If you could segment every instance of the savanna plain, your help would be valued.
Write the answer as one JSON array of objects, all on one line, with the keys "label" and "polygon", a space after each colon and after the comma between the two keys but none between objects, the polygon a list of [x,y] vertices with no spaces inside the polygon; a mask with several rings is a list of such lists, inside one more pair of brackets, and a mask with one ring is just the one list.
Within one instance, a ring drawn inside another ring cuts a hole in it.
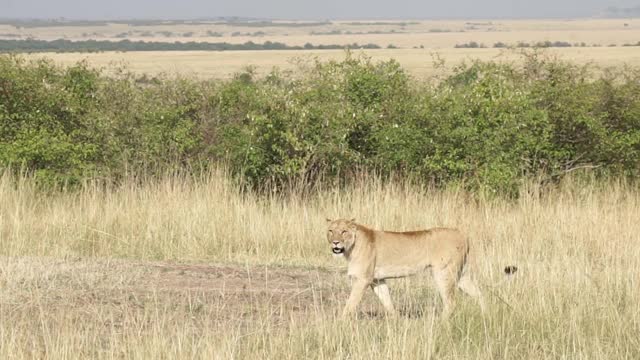
[{"label": "savanna plain", "polygon": [[[194,174],[125,179],[116,184],[88,183],[69,190],[43,191],[30,174],[0,173],[0,359],[46,358],[61,359],[267,358],[287,359],[640,359],[640,223],[640,191],[636,183],[625,180],[598,180],[578,172],[554,183],[523,182],[516,197],[483,196],[453,185],[435,188],[416,180],[364,174],[343,186],[320,185],[281,192],[255,192],[240,184],[223,165]],[[433,61],[492,60],[512,53],[503,49],[454,49],[454,44],[478,41],[491,46],[494,41],[590,41],[586,46],[552,50],[563,59],[606,66],[638,65],[640,47],[622,47],[624,43],[638,40],[638,21],[610,20],[488,22],[349,22],[314,25],[318,28],[272,26],[257,35],[255,26],[238,29],[223,25],[184,25],[145,29],[136,27],[129,37],[168,32],[242,42],[255,37],[293,44],[371,42],[392,43],[401,48],[372,50],[366,54],[375,60],[396,59],[417,77],[437,75]],[[326,218],[350,218],[376,229],[411,230],[442,226],[459,228],[470,236],[476,276],[489,306],[483,314],[475,301],[458,293],[456,310],[449,321],[439,321],[440,301],[429,274],[389,281],[392,297],[401,315],[387,318],[372,291],[366,294],[355,319],[343,319],[339,316],[350,289],[345,260],[334,258],[325,237]],[[156,53],[37,54],[68,65],[84,58],[97,67],[122,60],[139,73],[185,72],[205,77],[228,77],[250,64],[265,72],[297,62],[291,58],[310,54],[324,60],[345,56],[340,51],[289,51]],[[129,26],[111,24],[95,30],[72,27],[20,29],[36,38],[116,38],[119,33],[133,31]],[[511,264],[519,267],[516,274],[506,275],[503,269]]]},{"label": "savanna plain", "polygon": [[[0,39],[34,39],[47,40],[64,39],[74,41],[88,40],[166,42],[223,42],[233,44],[276,42],[290,46],[321,45],[375,44],[380,49],[360,50],[375,61],[394,59],[417,78],[426,78],[440,74],[441,69],[433,64],[443,61],[452,66],[477,59],[488,61],[518,62],[519,55],[508,47],[531,46],[544,42],[562,43],[562,47],[548,50],[559,58],[581,64],[594,64],[605,67],[640,64],[640,22],[636,19],[594,19],[524,20],[423,20],[381,21],[365,20],[343,21],[242,21],[156,22],[135,24],[117,23],[76,23],[30,26],[0,23]],[[108,68],[115,63],[126,64],[130,70],[148,74],[178,74],[207,78],[227,78],[251,65],[260,74],[268,73],[273,69],[294,70],[300,59],[338,60],[344,57],[343,50],[273,50],[269,51],[168,51],[76,53],[39,53],[31,56],[49,58],[67,66],[84,59],[95,66]],[[477,47],[468,48],[471,43]]]}]

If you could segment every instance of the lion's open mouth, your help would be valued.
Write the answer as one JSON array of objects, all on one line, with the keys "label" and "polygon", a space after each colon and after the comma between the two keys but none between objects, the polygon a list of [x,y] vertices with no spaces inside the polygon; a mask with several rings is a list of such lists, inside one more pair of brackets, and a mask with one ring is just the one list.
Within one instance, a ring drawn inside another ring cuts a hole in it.
[{"label": "lion's open mouth", "polygon": [[340,254],[344,253],[344,248],[340,247],[333,247],[332,250],[333,253],[336,254]]}]

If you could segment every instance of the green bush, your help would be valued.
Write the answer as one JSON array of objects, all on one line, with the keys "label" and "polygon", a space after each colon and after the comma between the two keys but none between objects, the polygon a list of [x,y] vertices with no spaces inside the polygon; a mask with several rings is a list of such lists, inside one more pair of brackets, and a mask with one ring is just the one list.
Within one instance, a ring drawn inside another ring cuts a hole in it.
[{"label": "green bush", "polygon": [[197,155],[193,150],[200,142],[193,115],[195,106],[189,94],[197,89],[192,83],[185,84],[175,81],[144,88],[134,83],[131,76],[121,79],[107,79],[83,63],[64,69],[44,60],[28,63],[17,57],[0,57],[0,166],[34,171],[38,181],[46,185],[73,184],[86,178],[119,174],[131,166],[157,170],[176,163],[175,160],[188,160]]},{"label": "green bush", "polygon": [[412,79],[395,60],[375,63],[366,58],[348,55],[344,61],[318,62],[304,66],[291,77],[275,71],[260,78],[250,68],[228,80],[206,81],[180,78],[137,76],[122,70],[108,77],[82,63],[63,69],[47,61],[30,62],[15,56],[0,56],[0,166],[18,171],[31,170],[43,185],[73,184],[95,177],[117,180],[129,172],[195,171],[210,164],[225,163],[248,184],[257,187],[282,187],[292,181],[313,184],[317,181],[348,181],[357,172],[370,171],[385,175],[395,174],[438,186],[459,183],[472,190],[512,196],[527,178],[554,181],[577,169],[589,169],[595,175],[633,178],[640,175],[640,70],[631,68],[603,71],[554,60],[536,51],[527,53],[523,67],[482,61],[456,67],[451,75],[439,82],[422,82]]}]

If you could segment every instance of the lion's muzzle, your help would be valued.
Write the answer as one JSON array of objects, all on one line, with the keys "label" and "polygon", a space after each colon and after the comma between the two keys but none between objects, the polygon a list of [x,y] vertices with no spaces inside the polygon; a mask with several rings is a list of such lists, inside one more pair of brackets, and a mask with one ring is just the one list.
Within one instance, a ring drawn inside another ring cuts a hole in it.
[{"label": "lion's muzzle", "polygon": [[333,247],[332,245],[332,250],[333,254],[339,255],[344,253],[344,247],[339,245],[334,245]]}]

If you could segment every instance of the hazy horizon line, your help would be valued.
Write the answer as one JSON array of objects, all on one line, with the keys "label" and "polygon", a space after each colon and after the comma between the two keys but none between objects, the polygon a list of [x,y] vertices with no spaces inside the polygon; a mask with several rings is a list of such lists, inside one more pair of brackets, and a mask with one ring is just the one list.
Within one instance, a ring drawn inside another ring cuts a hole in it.
[{"label": "hazy horizon line", "polygon": [[235,19],[242,21],[314,21],[318,22],[327,21],[365,21],[369,20],[382,21],[399,21],[403,20],[410,21],[449,20],[453,21],[456,20],[566,20],[589,19],[632,19],[635,17],[628,17],[630,18],[599,15],[579,16],[546,16],[542,17],[538,16],[500,16],[490,17],[480,16],[452,17],[444,16],[422,17],[326,17],[322,18],[308,17],[301,17],[297,18],[287,17],[254,17],[229,15],[230,16],[203,17],[103,17],[40,17],[36,16],[32,17],[8,17],[0,16],[0,21],[6,20],[19,21],[37,20],[40,21],[83,21],[96,22],[101,21],[105,22],[112,21],[134,21],[138,20],[151,21],[219,21]]}]

